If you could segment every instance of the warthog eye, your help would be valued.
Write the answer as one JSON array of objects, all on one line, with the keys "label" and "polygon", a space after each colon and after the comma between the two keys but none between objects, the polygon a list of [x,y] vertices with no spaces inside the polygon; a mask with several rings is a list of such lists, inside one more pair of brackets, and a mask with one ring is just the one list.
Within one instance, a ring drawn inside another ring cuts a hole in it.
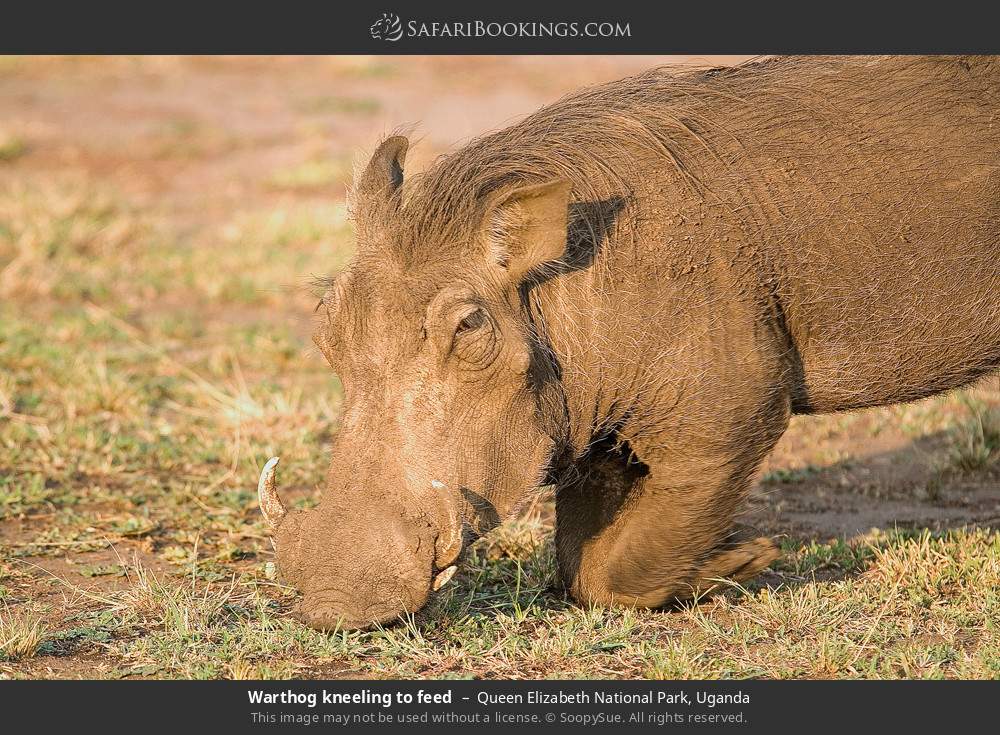
[{"label": "warthog eye", "polygon": [[460,320],[456,328],[456,336],[472,331],[482,326],[486,320],[486,315],[482,309],[476,309]]},{"label": "warthog eye", "polygon": [[493,329],[487,327],[491,325],[491,318],[483,308],[475,308],[460,319],[455,328],[451,349],[463,362],[480,366],[491,364],[498,354],[500,343]]}]

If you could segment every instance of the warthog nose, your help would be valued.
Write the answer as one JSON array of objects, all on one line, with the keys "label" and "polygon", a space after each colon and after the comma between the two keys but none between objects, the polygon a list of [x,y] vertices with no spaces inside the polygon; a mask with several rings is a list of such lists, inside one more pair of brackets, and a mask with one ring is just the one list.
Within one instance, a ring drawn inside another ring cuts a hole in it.
[{"label": "warthog nose", "polygon": [[370,626],[373,621],[366,618],[355,606],[349,603],[345,595],[313,594],[307,593],[293,614],[301,622],[311,627],[328,632],[336,630],[351,630]]},{"label": "warthog nose", "polygon": [[335,632],[368,628],[371,623],[337,614],[306,610],[300,610],[293,613],[293,617],[311,628],[325,632]]}]

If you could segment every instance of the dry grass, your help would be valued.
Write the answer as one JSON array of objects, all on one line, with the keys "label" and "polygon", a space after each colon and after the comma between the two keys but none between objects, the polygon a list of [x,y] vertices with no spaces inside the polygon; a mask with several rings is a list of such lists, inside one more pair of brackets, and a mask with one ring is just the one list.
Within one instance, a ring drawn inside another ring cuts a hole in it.
[{"label": "dry grass", "polygon": [[[996,678],[1000,672],[1000,537],[983,531],[957,531],[944,534],[876,534],[839,549],[840,559],[858,573],[822,583],[814,575],[829,564],[828,546],[803,547],[778,567],[779,584],[734,589],[713,599],[669,613],[577,607],[553,586],[555,570],[546,526],[529,519],[480,544],[458,582],[429,609],[390,628],[364,633],[319,634],[290,621],[284,614],[295,593],[270,584],[262,573],[234,573],[229,578],[205,580],[197,563],[165,580],[136,563],[126,565],[129,583],[107,594],[76,592],[72,624],[52,636],[77,651],[97,649],[114,664],[104,675],[200,678],[265,678],[347,673],[353,676],[463,678],[471,676],[508,678],[571,677],[722,678],[738,677],[813,678]],[[42,640],[34,617],[16,624],[22,632],[20,655],[30,655]],[[523,542],[527,533],[538,540],[530,550]]]},{"label": "dry grass", "polygon": [[5,602],[0,612],[0,660],[15,661],[19,659],[33,656],[45,639],[46,629],[43,618],[39,614],[24,610],[12,610]]}]

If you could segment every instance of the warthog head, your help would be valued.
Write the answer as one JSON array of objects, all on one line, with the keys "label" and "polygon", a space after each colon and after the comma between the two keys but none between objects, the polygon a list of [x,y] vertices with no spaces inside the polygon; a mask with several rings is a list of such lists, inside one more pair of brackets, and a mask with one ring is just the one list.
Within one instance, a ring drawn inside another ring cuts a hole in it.
[{"label": "warthog head", "polygon": [[565,410],[552,359],[543,346],[526,283],[540,267],[561,257],[566,246],[570,183],[560,179],[531,184],[513,179],[488,191],[462,191],[424,180],[414,197],[403,197],[402,168],[407,139],[393,136],[381,144],[353,190],[352,205],[358,233],[358,253],[352,265],[331,282],[317,311],[322,315],[314,340],[344,385],[343,411],[321,504],[313,510],[286,513],[274,487],[274,460],[264,469],[259,488],[261,509],[273,528],[280,576],[304,594],[298,613],[307,624],[324,629],[361,627],[391,621],[401,613],[416,611],[451,577],[468,538],[495,525],[545,478],[565,424]]}]

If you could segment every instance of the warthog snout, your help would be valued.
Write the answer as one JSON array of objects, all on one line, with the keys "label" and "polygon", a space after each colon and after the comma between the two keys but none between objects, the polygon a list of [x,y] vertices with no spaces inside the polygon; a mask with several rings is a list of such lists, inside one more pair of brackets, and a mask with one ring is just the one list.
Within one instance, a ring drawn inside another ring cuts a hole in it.
[{"label": "warthog snout", "polygon": [[286,511],[275,486],[278,458],[272,458],[263,469],[258,485],[259,507],[273,534],[281,579],[301,591],[302,598],[295,611],[295,617],[312,627],[327,631],[364,628],[393,622],[402,614],[421,609],[431,594],[450,580],[456,569],[454,562],[461,550],[461,532],[451,529],[441,534],[439,519],[427,514],[415,514],[351,507],[350,503],[326,501],[318,508],[305,511]]}]

